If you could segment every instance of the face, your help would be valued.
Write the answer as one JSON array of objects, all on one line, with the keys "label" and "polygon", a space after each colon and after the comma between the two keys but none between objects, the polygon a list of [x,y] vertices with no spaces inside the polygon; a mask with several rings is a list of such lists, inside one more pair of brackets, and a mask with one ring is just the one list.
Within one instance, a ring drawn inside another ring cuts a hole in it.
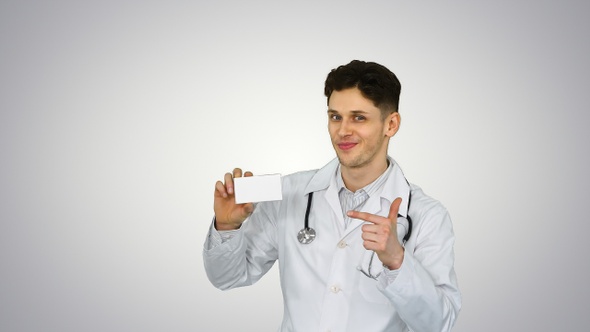
[{"label": "face", "polygon": [[381,112],[371,101],[363,96],[358,88],[351,88],[332,92],[328,104],[328,128],[332,143],[340,162],[343,167],[353,169],[373,166],[379,163],[386,163],[387,147],[389,139],[396,133],[399,126],[399,116],[397,112],[388,115],[386,119],[382,119]]}]

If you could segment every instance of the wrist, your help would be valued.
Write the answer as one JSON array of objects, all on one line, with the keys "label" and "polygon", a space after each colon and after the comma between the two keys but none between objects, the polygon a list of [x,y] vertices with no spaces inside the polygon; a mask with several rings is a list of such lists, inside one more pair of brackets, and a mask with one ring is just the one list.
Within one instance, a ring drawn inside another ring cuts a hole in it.
[{"label": "wrist", "polygon": [[242,224],[241,222],[239,223],[238,223],[218,222],[217,218],[214,218],[214,226],[216,230],[221,231],[225,231],[236,230],[240,228]]},{"label": "wrist", "polygon": [[404,249],[402,246],[401,252],[400,254],[394,255],[386,262],[383,262],[384,267],[385,267],[390,270],[398,270],[402,265],[404,258]]}]

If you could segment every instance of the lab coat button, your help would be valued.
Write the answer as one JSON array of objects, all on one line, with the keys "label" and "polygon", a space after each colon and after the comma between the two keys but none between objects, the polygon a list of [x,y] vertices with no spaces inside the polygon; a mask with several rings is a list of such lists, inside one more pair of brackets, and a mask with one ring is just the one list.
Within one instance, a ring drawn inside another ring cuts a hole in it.
[{"label": "lab coat button", "polygon": [[330,287],[331,292],[336,293],[338,293],[340,290],[341,289],[337,286],[335,285]]},{"label": "lab coat button", "polygon": [[338,248],[341,248],[342,249],[346,247],[347,245],[347,243],[343,240],[341,241],[337,244]]}]

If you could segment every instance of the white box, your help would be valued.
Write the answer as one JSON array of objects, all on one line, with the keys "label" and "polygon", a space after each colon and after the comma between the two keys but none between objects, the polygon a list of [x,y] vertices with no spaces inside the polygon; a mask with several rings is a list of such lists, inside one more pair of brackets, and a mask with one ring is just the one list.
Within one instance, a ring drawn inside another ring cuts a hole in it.
[{"label": "white box", "polygon": [[234,184],[235,200],[237,204],[282,200],[281,174],[270,174],[268,175],[263,175],[247,177],[242,177],[234,178]]}]

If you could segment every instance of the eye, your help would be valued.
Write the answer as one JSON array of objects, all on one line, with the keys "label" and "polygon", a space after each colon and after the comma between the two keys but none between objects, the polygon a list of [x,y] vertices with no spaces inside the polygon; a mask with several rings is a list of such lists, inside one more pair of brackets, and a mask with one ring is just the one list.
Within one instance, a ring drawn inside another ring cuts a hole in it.
[{"label": "eye", "polygon": [[339,121],[343,118],[340,115],[336,114],[332,114],[329,116],[330,120],[335,121]]},{"label": "eye", "polygon": [[366,120],[366,117],[362,115],[358,115],[354,117],[355,121],[362,121]]}]

